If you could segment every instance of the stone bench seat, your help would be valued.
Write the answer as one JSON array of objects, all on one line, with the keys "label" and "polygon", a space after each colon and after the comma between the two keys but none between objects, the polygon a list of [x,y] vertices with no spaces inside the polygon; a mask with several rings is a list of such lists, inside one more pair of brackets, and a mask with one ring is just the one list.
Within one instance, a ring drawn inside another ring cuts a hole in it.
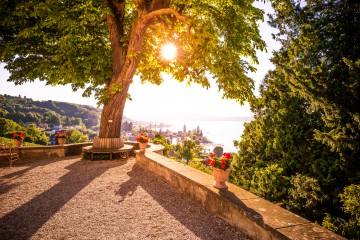
[{"label": "stone bench seat", "polygon": [[120,158],[128,159],[133,148],[133,147],[134,146],[125,144],[122,148],[103,149],[101,148],[94,148],[91,146],[87,146],[82,148],[83,152],[86,153],[90,153],[90,160],[94,160],[94,156],[100,154],[109,154],[109,160],[116,159],[115,157],[114,159],[114,154],[119,154],[120,156]]}]

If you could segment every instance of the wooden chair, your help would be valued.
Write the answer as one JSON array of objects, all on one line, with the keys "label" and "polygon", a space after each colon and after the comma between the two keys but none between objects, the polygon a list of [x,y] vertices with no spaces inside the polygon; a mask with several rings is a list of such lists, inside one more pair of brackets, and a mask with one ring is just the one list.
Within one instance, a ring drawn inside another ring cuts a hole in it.
[{"label": "wooden chair", "polygon": [[7,159],[9,163],[9,166],[12,167],[12,163],[17,160],[20,160],[19,154],[19,150],[15,147],[14,146],[13,148],[11,143],[0,143],[0,159]]}]

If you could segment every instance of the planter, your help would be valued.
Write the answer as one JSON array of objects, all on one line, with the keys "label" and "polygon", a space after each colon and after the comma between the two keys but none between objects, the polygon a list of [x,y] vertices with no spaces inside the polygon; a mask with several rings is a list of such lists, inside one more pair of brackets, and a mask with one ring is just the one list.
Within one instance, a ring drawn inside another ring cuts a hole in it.
[{"label": "planter", "polygon": [[16,147],[21,147],[23,142],[23,139],[14,139],[14,140]]},{"label": "planter", "polygon": [[145,150],[147,147],[147,143],[143,143],[139,142],[139,148],[141,152],[145,152]]},{"label": "planter", "polygon": [[230,168],[223,170],[218,168],[212,167],[213,173],[214,178],[213,187],[221,189],[226,188],[228,188],[227,184],[226,186],[226,182],[228,179],[230,170],[232,169]]},{"label": "planter", "polygon": [[59,138],[57,139],[58,141],[59,146],[60,145],[64,145],[66,140],[66,138]]}]

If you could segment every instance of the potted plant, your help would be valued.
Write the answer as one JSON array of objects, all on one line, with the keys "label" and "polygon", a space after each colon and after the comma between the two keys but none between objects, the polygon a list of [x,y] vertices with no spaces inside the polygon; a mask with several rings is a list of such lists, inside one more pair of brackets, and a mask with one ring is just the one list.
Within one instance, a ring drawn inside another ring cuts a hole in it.
[{"label": "potted plant", "polygon": [[21,147],[23,140],[23,138],[24,140],[26,136],[24,132],[20,131],[17,131],[13,133],[12,136],[12,140],[13,138],[16,146],[17,147]]},{"label": "potted plant", "polygon": [[66,140],[66,138],[70,137],[69,136],[66,132],[62,131],[63,132],[58,132],[55,134],[55,138],[57,139],[59,145],[64,145]]},{"label": "potted plant", "polygon": [[213,187],[218,188],[227,188],[226,181],[228,180],[230,169],[231,171],[231,159],[232,157],[230,153],[224,153],[219,157],[216,156],[216,153],[213,153],[206,161],[211,167],[213,171],[214,179]]},{"label": "potted plant", "polygon": [[144,133],[140,133],[136,138],[136,140],[139,144],[139,147],[141,152],[145,152],[146,146],[147,148],[147,144],[149,140],[149,139],[148,135]]}]

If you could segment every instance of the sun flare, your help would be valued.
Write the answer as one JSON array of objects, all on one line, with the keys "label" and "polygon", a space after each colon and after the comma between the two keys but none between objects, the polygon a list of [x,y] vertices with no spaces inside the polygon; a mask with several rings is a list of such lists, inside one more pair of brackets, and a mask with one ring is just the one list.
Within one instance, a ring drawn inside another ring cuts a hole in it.
[{"label": "sun flare", "polygon": [[173,60],[176,56],[177,52],[177,50],[176,46],[172,43],[168,43],[164,45],[161,50],[161,54],[165,59],[171,61],[169,60]]}]

